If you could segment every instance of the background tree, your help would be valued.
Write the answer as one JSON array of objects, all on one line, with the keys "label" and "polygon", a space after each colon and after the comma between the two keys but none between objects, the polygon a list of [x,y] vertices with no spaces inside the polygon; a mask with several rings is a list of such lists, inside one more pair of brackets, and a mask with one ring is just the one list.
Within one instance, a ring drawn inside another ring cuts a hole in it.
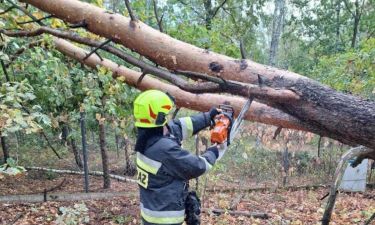
[{"label": "background tree", "polygon": [[272,25],[272,36],[270,46],[269,58],[269,62],[268,64],[272,66],[275,66],[276,62],[276,57],[278,50],[279,42],[283,27],[285,18],[285,0],[275,0],[275,6]]}]

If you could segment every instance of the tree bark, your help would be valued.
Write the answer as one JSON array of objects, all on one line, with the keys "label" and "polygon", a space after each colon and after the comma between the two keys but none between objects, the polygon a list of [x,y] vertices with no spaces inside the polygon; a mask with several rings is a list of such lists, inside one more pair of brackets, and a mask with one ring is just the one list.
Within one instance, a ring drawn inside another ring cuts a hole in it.
[{"label": "tree bark", "polygon": [[278,49],[280,38],[281,35],[284,22],[285,12],[285,0],[275,0],[275,5],[273,22],[272,31],[272,37],[270,46],[269,59],[269,65],[274,66],[276,65],[276,60]]},{"label": "tree bark", "polygon": [[293,91],[300,96],[300,100],[288,103],[271,103],[265,100],[266,103],[298,119],[305,130],[309,130],[321,135],[335,139],[347,144],[354,145],[362,144],[375,150],[375,141],[373,137],[375,133],[375,102],[365,100],[349,95],[340,93],[298,74],[266,66],[247,60],[239,60],[204,50],[172,38],[151,28],[139,21],[130,21],[130,19],[117,14],[111,14],[102,9],[89,4],[74,0],[61,1],[57,0],[22,0],[67,22],[74,23],[85,21],[89,31],[112,40],[148,58],[158,64],[171,70],[190,71],[219,76],[225,79],[255,84],[259,83],[259,74],[264,78],[264,85],[273,88]]},{"label": "tree bark", "polygon": [[1,136],[1,134],[0,132],[0,137],[2,149],[3,151],[4,163],[6,163],[8,158],[10,157],[9,154],[9,146],[7,142],[7,138],[5,136]]}]

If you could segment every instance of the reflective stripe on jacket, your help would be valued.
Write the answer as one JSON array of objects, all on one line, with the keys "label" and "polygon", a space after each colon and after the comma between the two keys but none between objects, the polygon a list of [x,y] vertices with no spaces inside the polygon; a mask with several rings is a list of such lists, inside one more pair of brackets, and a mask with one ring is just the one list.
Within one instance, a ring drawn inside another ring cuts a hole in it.
[{"label": "reflective stripe on jacket", "polygon": [[182,140],[198,132],[209,125],[210,123],[207,113],[201,113],[191,117],[187,117],[172,121],[167,124],[171,135],[167,136],[152,137],[147,140],[147,146],[144,153],[137,152],[137,177],[140,188],[141,214],[142,218],[146,224],[180,224],[184,222],[185,208],[185,201],[187,194],[187,180],[198,177],[208,171],[216,161],[217,155],[214,151],[206,151],[202,156],[197,156],[181,148],[180,144]]}]

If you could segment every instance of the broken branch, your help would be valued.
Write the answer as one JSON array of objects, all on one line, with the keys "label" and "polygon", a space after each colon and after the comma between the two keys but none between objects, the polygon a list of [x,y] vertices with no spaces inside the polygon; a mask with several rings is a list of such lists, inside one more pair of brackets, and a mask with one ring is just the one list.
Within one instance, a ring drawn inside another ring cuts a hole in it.
[{"label": "broken branch", "polygon": [[273,138],[274,141],[276,138],[280,133],[282,129],[282,127],[278,127],[275,132]]},{"label": "broken branch", "polygon": [[63,159],[62,158],[58,153],[54,147],[53,147],[48,138],[43,130],[41,132],[43,137],[44,137],[47,142],[48,145],[55,154],[59,159]]},{"label": "broken branch", "polygon": [[98,52],[95,52],[95,56],[96,54],[100,59],[102,62],[104,60]]},{"label": "broken branch", "polygon": [[73,29],[80,28],[86,28],[88,25],[85,20],[81,20],[83,21],[73,24],[69,25],[68,27]]},{"label": "broken branch", "polygon": [[20,25],[36,22],[40,22],[40,21],[54,17],[53,15],[48,15],[50,16],[43,17],[39,19],[35,20],[26,21],[22,22],[17,22],[18,25]]},{"label": "broken branch", "polygon": [[228,214],[238,216],[244,216],[258,218],[264,219],[268,219],[269,218],[268,214],[264,213],[255,212],[243,211],[237,211],[218,209],[214,209],[202,208],[202,212],[209,213],[211,213],[218,214],[218,215],[227,213]]},{"label": "broken branch", "polygon": [[136,86],[140,86],[139,85],[147,73],[145,70],[144,70],[138,80]]},{"label": "broken branch", "polygon": [[[109,39],[107,39],[107,40],[98,46],[94,48],[94,50],[90,52],[87,56],[82,59],[84,61],[88,58],[94,53],[97,53],[97,50],[102,49],[102,47],[106,45],[112,41]],[[99,54],[98,56],[100,57]]]}]

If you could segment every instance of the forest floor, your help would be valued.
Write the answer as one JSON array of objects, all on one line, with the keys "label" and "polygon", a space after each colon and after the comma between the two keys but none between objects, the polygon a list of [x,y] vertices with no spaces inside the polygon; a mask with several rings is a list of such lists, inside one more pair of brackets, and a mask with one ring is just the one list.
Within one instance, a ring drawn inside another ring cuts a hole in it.
[{"label": "forest floor", "polygon": [[[233,209],[239,211],[260,212],[269,214],[269,219],[260,219],[244,216],[233,216],[227,213],[220,215],[209,213],[202,213],[202,224],[206,225],[235,224],[294,224],[320,224],[325,205],[327,199],[319,200],[328,192],[328,188],[290,190],[280,189],[274,189],[259,191],[236,192],[230,191],[223,192],[223,188],[238,187],[251,187],[252,183],[242,182],[240,185],[232,182],[216,179],[215,182],[207,182],[206,191],[202,200],[204,208],[215,209],[228,209],[238,197],[243,196]],[[133,183],[126,183],[113,180],[111,190],[102,190],[102,178],[90,176],[90,192],[124,192],[132,194],[124,197],[117,197],[98,200],[88,200],[72,202],[55,202],[51,201],[42,203],[0,203],[0,224],[22,225],[31,224],[59,224],[55,221],[62,219],[63,208],[84,206],[89,210],[81,210],[77,217],[84,218],[89,218],[88,224],[139,224],[138,196],[137,185]],[[0,183],[0,195],[42,194],[44,190],[55,186],[65,181],[60,189],[55,191],[61,193],[74,193],[83,192],[83,178],[79,175],[64,175],[45,172],[29,171],[23,176],[2,179]],[[363,193],[340,193],[336,202],[331,224],[363,224],[375,211],[375,189],[370,189]]]}]

